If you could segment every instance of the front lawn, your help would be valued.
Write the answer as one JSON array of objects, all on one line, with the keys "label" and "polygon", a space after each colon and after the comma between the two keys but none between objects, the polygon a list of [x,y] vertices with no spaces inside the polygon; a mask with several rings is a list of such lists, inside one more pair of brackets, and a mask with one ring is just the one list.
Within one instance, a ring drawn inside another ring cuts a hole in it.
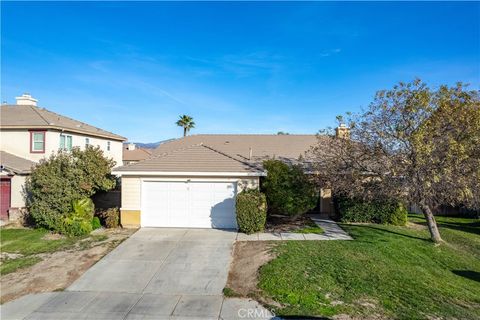
[{"label": "front lawn", "polygon": [[56,291],[65,289],[95,263],[133,233],[135,229],[101,229],[87,236],[75,237],[67,237],[52,233],[46,230],[22,228],[0,228],[0,236],[1,240],[0,247],[1,254],[0,263],[0,303],[7,302],[31,293]]},{"label": "front lawn", "polygon": [[413,214],[409,220],[414,223],[406,227],[365,224],[358,225],[348,224],[341,225],[354,239],[354,241],[291,241],[283,242],[274,249],[279,256],[261,268],[259,286],[265,299],[273,299],[284,307],[275,309],[278,315],[303,316],[331,316],[339,314],[368,318],[377,317],[405,319],[432,318],[448,318],[469,319],[480,318],[480,223],[478,219],[468,219],[437,217],[441,233],[446,243],[438,246],[429,241],[429,235],[424,225],[424,218]]},{"label": "front lawn", "polygon": [[52,252],[73,244],[78,239],[76,238],[59,237],[58,239],[49,239],[48,236],[50,232],[43,229],[31,229],[26,228],[22,229],[2,229],[0,232],[0,236],[1,242],[0,247],[2,252],[15,253],[25,255],[35,254],[39,253]]},{"label": "front lawn", "polygon": [[6,229],[2,228],[0,231],[0,251],[2,254],[0,261],[0,275],[4,275],[15,271],[19,269],[29,267],[41,261],[42,261],[42,254],[51,253],[68,249],[72,247],[76,246],[80,249],[86,248],[92,245],[93,243],[102,241],[106,239],[106,235],[94,235],[79,237],[69,237],[61,236],[57,234],[53,234],[46,230],[42,229],[18,228]]},{"label": "front lawn", "polygon": [[18,269],[31,266],[42,260],[38,255],[43,253],[47,253],[68,248],[76,243],[81,238],[74,238],[60,237],[57,239],[48,238],[51,234],[46,230],[42,229],[32,229],[23,228],[19,229],[1,229],[0,234],[0,250],[2,254],[0,269],[0,274],[3,275],[16,271]]}]

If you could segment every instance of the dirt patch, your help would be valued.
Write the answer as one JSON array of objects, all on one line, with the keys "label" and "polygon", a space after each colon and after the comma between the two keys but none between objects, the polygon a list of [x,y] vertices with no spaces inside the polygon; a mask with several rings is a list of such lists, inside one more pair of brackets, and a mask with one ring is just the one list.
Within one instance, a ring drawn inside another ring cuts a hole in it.
[{"label": "dirt patch", "polygon": [[407,222],[406,226],[411,229],[416,230],[423,230],[427,229],[427,226],[422,224],[418,223]]},{"label": "dirt patch", "polygon": [[274,256],[271,251],[273,244],[263,241],[244,241],[240,242],[236,242],[233,251],[233,261],[230,268],[226,287],[234,291],[236,294],[244,297],[257,295],[258,291],[257,285],[258,283],[258,271],[261,266],[272,260]]},{"label": "dirt patch", "polygon": [[66,236],[56,233],[48,233],[43,236],[42,239],[45,240],[58,240],[65,239],[66,237]]},{"label": "dirt patch", "polygon": [[275,215],[269,216],[265,227],[265,231],[268,232],[278,233],[285,232],[293,232],[300,229],[307,227],[315,227],[317,226],[313,220],[306,216],[300,216],[294,219],[294,220],[290,217]]},{"label": "dirt patch", "polygon": [[29,268],[21,269],[15,272],[5,275],[0,278],[1,291],[0,302],[3,303],[16,299],[24,295],[33,293],[57,291],[65,289],[101,258],[136,231],[135,229],[115,229],[113,230],[105,230],[106,239],[98,242],[92,241],[88,246],[84,245],[78,245],[68,250],[39,255],[43,260]]}]

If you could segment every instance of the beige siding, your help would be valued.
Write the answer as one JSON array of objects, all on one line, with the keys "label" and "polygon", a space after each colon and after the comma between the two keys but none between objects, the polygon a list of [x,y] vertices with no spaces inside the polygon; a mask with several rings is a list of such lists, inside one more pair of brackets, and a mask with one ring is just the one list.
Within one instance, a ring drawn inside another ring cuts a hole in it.
[{"label": "beige siding", "polygon": [[122,187],[121,196],[121,203],[122,209],[129,210],[140,210],[141,206],[141,179],[138,177],[122,177],[121,182],[121,189]]},{"label": "beige siding", "polygon": [[259,189],[259,177],[249,177],[247,178],[243,178],[238,181],[238,190],[236,191],[240,192],[246,189]]}]

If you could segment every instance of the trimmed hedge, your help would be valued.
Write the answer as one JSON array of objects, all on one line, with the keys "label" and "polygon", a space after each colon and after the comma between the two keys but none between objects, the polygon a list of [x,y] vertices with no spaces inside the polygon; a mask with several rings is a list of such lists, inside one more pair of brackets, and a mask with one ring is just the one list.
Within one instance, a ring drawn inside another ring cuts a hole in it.
[{"label": "trimmed hedge", "polygon": [[356,199],[341,198],[338,201],[340,216],[342,222],[351,222],[374,223],[397,225],[401,226],[407,224],[407,217],[408,213],[405,207],[401,202],[389,201],[364,201]]},{"label": "trimmed hedge", "polygon": [[264,194],[257,190],[252,189],[243,191],[236,196],[236,217],[239,231],[249,234],[261,231],[263,231],[265,226],[267,213],[267,207],[266,198]]}]

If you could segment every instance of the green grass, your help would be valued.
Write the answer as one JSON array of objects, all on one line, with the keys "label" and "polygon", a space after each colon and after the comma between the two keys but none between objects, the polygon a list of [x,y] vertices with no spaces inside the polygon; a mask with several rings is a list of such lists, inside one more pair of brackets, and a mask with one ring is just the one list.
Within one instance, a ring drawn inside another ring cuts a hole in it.
[{"label": "green grass", "polygon": [[324,230],[316,224],[313,220],[309,219],[305,226],[299,229],[292,231],[294,233],[315,234],[323,234],[324,232]]},{"label": "green grass", "polygon": [[14,259],[10,259],[4,260],[0,266],[0,274],[3,275],[13,272],[19,269],[28,267],[34,265],[42,260],[41,258],[32,256],[28,256],[30,257],[26,257]]},{"label": "green grass", "polygon": [[321,227],[317,226],[313,226],[315,227],[306,227],[292,231],[295,233],[312,234],[323,234],[324,232],[324,231]]},{"label": "green grass", "polygon": [[50,232],[42,229],[1,229],[0,236],[1,241],[0,248],[1,252],[16,253],[26,255],[51,252],[57,251],[74,244],[79,238],[66,238],[55,240],[47,240],[42,238]]},{"label": "green grass", "polygon": [[[356,240],[352,241],[294,241],[284,242],[275,247],[278,257],[261,268],[259,286],[265,296],[282,304],[284,308],[276,308],[277,315],[304,316],[329,316],[341,314],[367,318],[377,314],[390,318],[405,319],[424,319],[430,317],[468,319],[480,318],[480,227],[478,219],[468,219],[437,217],[441,234],[446,243],[438,246],[429,241],[429,235],[427,229],[367,224],[357,225],[342,224],[342,227]],[[421,216],[411,215],[410,222],[425,223]]]}]

